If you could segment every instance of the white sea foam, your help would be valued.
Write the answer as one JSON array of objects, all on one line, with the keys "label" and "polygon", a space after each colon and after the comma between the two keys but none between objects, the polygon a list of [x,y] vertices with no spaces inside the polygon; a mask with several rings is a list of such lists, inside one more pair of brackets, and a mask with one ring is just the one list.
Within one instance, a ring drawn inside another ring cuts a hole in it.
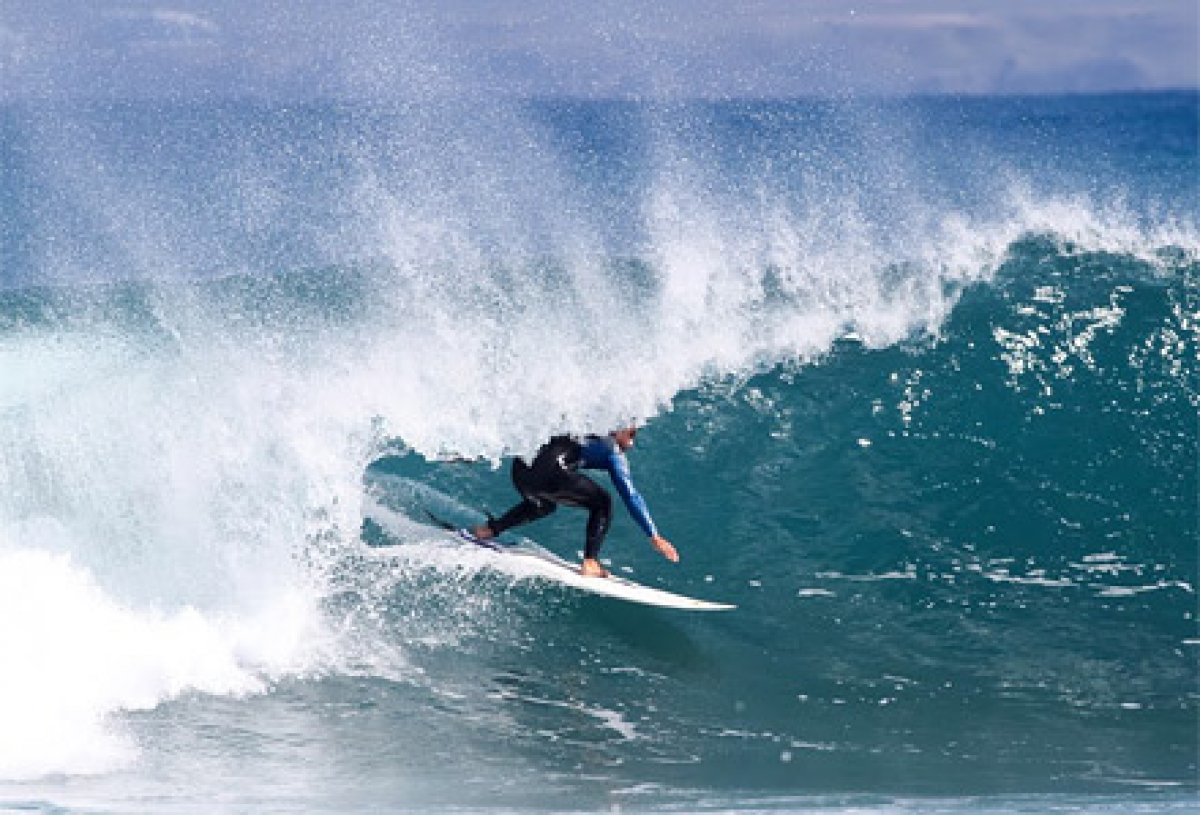
[{"label": "white sea foam", "polygon": [[52,773],[95,773],[127,766],[139,753],[135,742],[113,715],[121,711],[145,710],[188,692],[242,695],[262,692],[273,675],[303,667],[307,650],[313,646],[314,622],[310,600],[298,594],[279,598],[253,618],[206,614],[188,605],[167,612],[130,607],[107,594],[88,571],[66,556],[35,550],[0,551],[0,659],[5,666],[0,675],[0,779],[25,779]]},{"label": "white sea foam", "polygon": [[[189,692],[243,695],[263,691],[275,677],[317,669],[337,658],[320,611],[319,546],[322,532],[358,516],[354,500],[361,470],[345,452],[347,428],[323,433],[339,419],[335,404],[309,413],[295,377],[261,360],[241,357],[220,343],[155,353],[121,336],[116,325],[86,341],[63,333],[69,355],[52,336],[6,336],[9,368],[26,374],[0,379],[0,678],[0,779],[111,771],[137,759],[138,745],[118,714],[150,708]],[[45,352],[63,364],[38,370]]]}]

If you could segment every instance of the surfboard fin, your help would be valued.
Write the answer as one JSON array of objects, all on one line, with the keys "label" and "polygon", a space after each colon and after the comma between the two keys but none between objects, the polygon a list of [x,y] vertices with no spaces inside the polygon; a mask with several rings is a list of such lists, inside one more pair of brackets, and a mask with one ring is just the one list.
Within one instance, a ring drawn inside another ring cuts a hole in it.
[{"label": "surfboard fin", "polygon": [[[449,531],[457,531],[460,527],[439,517],[427,508],[424,508],[425,513],[431,522],[440,527]],[[484,511],[489,527],[494,526],[496,519],[494,515],[485,509]]]}]

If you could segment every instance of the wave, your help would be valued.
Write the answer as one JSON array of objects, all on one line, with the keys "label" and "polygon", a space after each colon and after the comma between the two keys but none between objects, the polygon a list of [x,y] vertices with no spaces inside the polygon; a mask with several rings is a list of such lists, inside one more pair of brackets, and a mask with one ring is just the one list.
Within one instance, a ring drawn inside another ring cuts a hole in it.
[{"label": "wave", "polygon": [[[37,628],[0,628],[6,670],[0,689],[0,773],[5,778],[108,770],[132,761],[133,745],[111,716],[190,693],[259,694],[279,677],[327,671],[405,676],[406,637],[417,636],[421,607],[373,620],[370,608],[394,602],[396,579],[346,553],[360,551],[364,471],[383,454],[413,454],[422,466],[450,455],[489,460],[529,451],[553,431],[608,428],[632,417],[667,427],[675,420],[680,449],[698,449],[703,465],[729,423],[727,395],[737,393],[747,411],[770,414],[782,454],[799,455],[783,412],[746,384],[758,374],[826,370],[848,343],[866,352],[919,353],[931,347],[944,360],[994,341],[977,371],[988,390],[1028,391],[1027,414],[1055,409],[1051,391],[1069,389],[1080,371],[1121,371],[1176,411],[1195,406],[1200,232],[1184,215],[1137,212],[1082,196],[1046,196],[1018,183],[982,211],[920,204],[897,223],[879,217],[869,194],[840,197],[834,187],[763,183],[752,192],[687,170],[689,151],[659,159],[635,203],[634,227],[617,229],[628,252],[607,251],[609,224],[590,225],[577,208],[552,218],[543,240],[525,240],[525,221],[582,198],[554,167],[543,176],[566,187],[560,199],[526,178],[515,192],[463,203],[449,178],[425,178],[422,196],[389,178],[354,189],[353,259],[327,265],[316,250],[302,271],[183,278],[132,273],[120,282],[7,286],[0,298],[0,620],[38,620]],[[916,369],[894,383],[896,397],[877,411],[897,419],[893,433],[919,433],[933,378]],[[188,240],[167,224],[160,234],[125,234],[124,262],[154,265],[158,249]],[[1138,342],[1105,347],[1132,320]],[[508,169],[544,166],[546,159],[526,157]],[[126,200],[103,184],[94,190],[101,199]],[[966,341],[937,345],[965,327]],[[954,378],[946,393],[975,384]],[[997,582],[1008,573],[981,566]]]}]

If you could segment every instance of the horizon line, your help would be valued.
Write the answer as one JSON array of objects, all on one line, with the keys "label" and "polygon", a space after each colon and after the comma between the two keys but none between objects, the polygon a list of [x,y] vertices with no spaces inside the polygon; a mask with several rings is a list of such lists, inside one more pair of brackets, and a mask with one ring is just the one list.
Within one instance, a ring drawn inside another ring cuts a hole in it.
[{"label": "horizon line", "polygon": [[539,94],[493,95],[484,99],[485,94],[445,94],[432,97],[394,97],[360,94],[298,96],[294,95],[195,93],[178,95],[137,94],[133,95],[83,94],[17,94],[7,97],[0,95],[0,105],[48,103],[65,104],[188,104],[197,103],[287,105],[342,104],[352,105],[429,104],[448,102],[555,103],[654,104],[684,105],[697,104],[778,103],[868,101],[1023,99],[1087,98],[1092,97],[1174,95],[1200,95],[1200,84],[1193,86],[1170,86],[1137,88],[1040,90],[1028,91],[923,90],[902,92],[877,92],[853,91],[780,95],[700,95],[660,96],[631,94],[615,95]]}]

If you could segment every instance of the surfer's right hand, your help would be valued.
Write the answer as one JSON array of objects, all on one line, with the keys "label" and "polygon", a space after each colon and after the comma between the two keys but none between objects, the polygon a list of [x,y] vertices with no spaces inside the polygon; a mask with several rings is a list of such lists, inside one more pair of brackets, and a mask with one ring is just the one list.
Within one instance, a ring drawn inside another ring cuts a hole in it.
[{"label": "surfer's right hand", "polygon": [[660,535],[655,535],[650,539],[653,546],[667,559],[672,562],[679,562],[679,557],[677,551],[671,543]]}]

